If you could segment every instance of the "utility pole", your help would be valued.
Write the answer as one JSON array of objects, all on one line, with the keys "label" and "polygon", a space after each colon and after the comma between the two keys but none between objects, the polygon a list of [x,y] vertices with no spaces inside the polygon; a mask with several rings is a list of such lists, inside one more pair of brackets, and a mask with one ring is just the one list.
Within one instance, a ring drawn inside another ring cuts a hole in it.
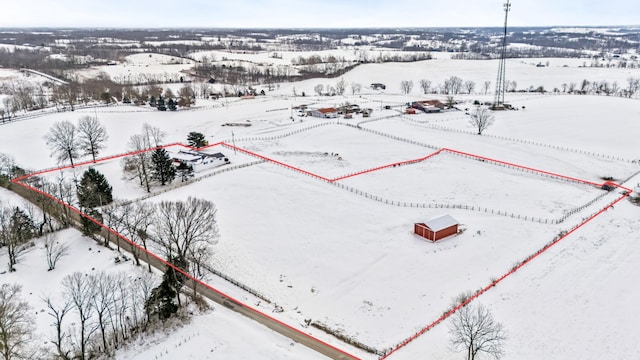
[{"label": "utility pole", "polygon": [[508,14],[510,10],[511,6],[509,0],[504,4],[505,17],[504,26],[504,30],[501,49],[501,54],[496,84],[496,89],[495,96],[493,104],[492,109],[497,110],[504,109],[505,83],[505,71],[507,36],[507,24]]}]

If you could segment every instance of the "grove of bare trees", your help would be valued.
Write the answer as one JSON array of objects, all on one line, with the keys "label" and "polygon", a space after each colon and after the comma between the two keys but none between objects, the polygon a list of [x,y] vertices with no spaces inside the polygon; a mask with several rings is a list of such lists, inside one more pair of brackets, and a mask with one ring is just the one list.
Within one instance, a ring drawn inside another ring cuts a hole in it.
[{"label": "grove of bare trees", "polygon": [[99,152],[108,138],[105,127],[101,125],[97,118],[86,116],[80,119],[77,126],[67,120],[55,122],[45,137],[47,145],[52,152],[52,156],[55,156],[59,164],[68,161],[74,166],[74,160],[83,155],[91,155],[94,163]]},{"label": "grove of bare trees", "polygon": [[198,273],[202,273],[202,266],[209,257],[201,255],[210,253],[212,247],[218,240],[218,230],[216,216],[217,210],[214,204],[207,200],[192,197],[188,197],[186,201],[163,201],[158,204],[153,237],[159,244],[166,259],[177,259],[188,266],[182,270]]},{"label": "grove of bare trees", "polygon": [[402,80],[400,85],[402,93],[404,94],[410,94],[413,88],[413,81],[411,80]]},{"label": "grove of bare trees", "polygon": [[137,277],[121,272],[110,273],[101,271],[89,275],[79,272],[72,273],[63,279],[61,297],[45,296],[43,300],[52,319],[51,326],[56,330],[50,341],[54,346],[57,358],[64,359],[86,359],[95,358],[100,354],[110,356],[115,350],[130,339],[148,328],[150,321],[145,306],[157,281],[153,274],[142,272]]},{"label": "grove of bare trees", "polygon": [[132,178],[137,178],[142,186],[147,192],[151,192],[152,182],[153,179],[152,174],[152,154],[151,150],[161,145],[165,135],[166,134],[159,129],[144,123],[142,133],[131,136],[128,145],[128,149],[133,155],[123,158],[123,167],[125,174]]}]

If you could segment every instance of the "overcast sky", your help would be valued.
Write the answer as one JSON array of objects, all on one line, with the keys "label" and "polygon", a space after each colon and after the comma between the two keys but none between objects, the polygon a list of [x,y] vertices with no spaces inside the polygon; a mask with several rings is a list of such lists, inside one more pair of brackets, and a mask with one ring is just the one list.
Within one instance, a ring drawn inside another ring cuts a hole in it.
[{"label": "overcast sky", "polygon": [[[280,0],[49,0],[3,0],[0,9],[0,27],[138,27],[142,28],[193,27],[269,28],[358,27],[433,27],[502,26],[504,19],[503,5],[507,0]],[[640,25],[640,0],[512,0],[512,7],[509,17],[509,26]]]}]

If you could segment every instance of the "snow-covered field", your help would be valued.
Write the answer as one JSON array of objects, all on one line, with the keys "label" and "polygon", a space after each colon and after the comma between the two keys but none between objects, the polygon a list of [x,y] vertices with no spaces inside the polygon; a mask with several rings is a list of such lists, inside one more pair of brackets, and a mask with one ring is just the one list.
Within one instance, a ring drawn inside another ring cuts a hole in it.
[{"label": "snow-covered field", "polygon": [[[598,188],[458,156],[444,152],[423,162],[383,169],[330,183],[269,162],[221,173],[153,197],[146,201],[174,200],[197,194],[216,203],[221,237],[214,250],[213,267],[264,294],[284,309],[275,317],[297,327],[309,318],[377,349],[388,349],[438,318],[457,294],[485,286],[557,236],[620,195],[616,191],[559,224],[532,222],[529,217],[555,219],[601,195]],[[336,82],[328,79],[313,79],[293,84],[285,84],[265,98],[239,101],[201,101],[195,110],[162,113],[143,108],[121,106],[56,114],[0,126],[0,152],[12,154],[20,165],[34,170],[56,166],[42,139],[54,121],[96,114],[111,136],[103,155],[124,153],[130,136],[139,132],[146,122],[167,132],[166,143],[184,142],[189,131],[203,132],[211,144],[223,141],[326,178],[335,178],[393,163],[425,157],[437,150],[416,143],[458,150],[597,183],[609,175],[620,182],[640,170],[640,165],[631,162],[640,152],[635,136],[640,128],[638,100],[598,96],[570,96],[507,94],[507,100],[522,110],[496,113],[496,123],[481,136],[474,135],[463,111],[387,118],[398,111],[381,109],[383,104],[400,104],[431,95],[398,96],[400,80],[428,78],[437,84],[453,74],[478,83],[494,78],[496,62],[439,59],[417,63],[363,65],[344,75],[345,81],[388,83],[386,92],[331,98],[293,97],[292,87],[311,95],[314,84]],[[638,257],[633,246],[638,227],[637,208],[625,202],[601,215],[476,300],[488,306],[509,331],[505,358],[635,358],[638,354],[633,345],[638,334],[631,320],[640,316],[630,300],[640,296],[630,285],[638,274],[633,265]],[[143,344],[133,350],[140,358],[220,358],[309,358],[318,355],[218,306],[213,313],[197,319],[171,337],[175,343]],[[550,87],[586,79],[625,82],[630,70],[563,67],[564,59],[550,59],[551,67],[537,68],[527,61],[511,60],[506,70],[519,84]],[[361,123],[362,130],[344,125],[357,123],[364,118],[329,120],[292,116],[291,106],[319,103],[337,105],[346,101],[375,109],[372,122]],[[448,349],[447,326],[443,323],[391,357],[399,359],[427,358],[446,359],[456,356]],[[413,224],[447,212],[461,222],[464,233],[437,243],[426,242],[412,233]],[[119,159],[95,165],[110,180],[116,198],[137,198],[145,194],[136,184],[122,179]],[[508,215],[474,210],[402,206],[372,199],[361,192],[396,203],[461,204],[501,211]],[[220,147],[233,166],[257,160],[249,155]],[[107,255],[88,254],[87,245],[78,245],[80,259],[105,255],[105,267],[116,267]],[[35,271],[37,260],[27,261],[33,270],[0,275],[3,282]],[[239,334],[255,330],[251,347],[241,342]],[[312,334],[336,345],[329,335],[308,327]],[[239,289],[227,289],[237,299],[251,299]],[[230,122],[250,122],[250,127],[220,126]],[[468,102],[484,95],[474,94],[458,98]],[[577,333],[571,324],[594,331]],[[73,232],[72,241],[86,241]],[[638,177],[629,180],[631,187],[640,181]],[[508,214],[528,216],[519,219]]]}]

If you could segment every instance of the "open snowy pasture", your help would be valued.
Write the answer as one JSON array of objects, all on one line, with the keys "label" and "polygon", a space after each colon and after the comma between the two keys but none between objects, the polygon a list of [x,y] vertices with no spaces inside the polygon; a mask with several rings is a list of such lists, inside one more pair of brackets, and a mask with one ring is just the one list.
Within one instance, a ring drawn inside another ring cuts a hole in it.
[{"label": "open snowy pasture", "polygon": [[[419,82],[423,79],[431,81],[431,92],[451,76],[456,76],[466,81],[474,81],[475,85],[472,95],[476,96],[485,95],[484,82],[491,82],[487,93],[492,94],[495,89],[496,73],[499,60],[455,60],[448,58],[448,54],[434,53],[435,59],[405,63],[381,63],[363,64],[340,77],[348,83],[360,83],[363,87],[363,94],[373,92],[368,86],[372,83],[382,83],[387,86],[383,93],[394,94],[402,94],[401,81],[413,81],[413,88],[408,96],[419,97],[423,92]],[[562,84],[580,83],[584,80],[600,82],[605,81],[618,83],[620,87],[626,87],[628,77],[637,77],[637,69],[631,69],[594,67],[582,67],[584,59],[551,59],[508,59],[506,63],[507,80],[517,82],[517,90],[542,87],[547,91],[553,91],[555,87],[562,91]],[[327,84],[334,85],[340,79],[308,79],[300,82],[282,85],[278,92],[291,94],[294,86],[300,94],[303,90],[308,94],[314,93],[313,88],[318,84]],[[550,61],[550,67],[536,67],[537,63]],[[507,93],[505,101],[509,103],[511,94]]]},{"label": "open snowy pasture", "polygon": [[[216,359],[227,356],[247,358],[275,359],[322,359],[321,355],[289,340],[236,314],[222,306],[211,304],[212,309],[201,315],[193,317],[193,321],[178,328],[170,327],[139,339],[126,348],[119,351],[118,358],[129,359],[155,359],[174,358],[165,354],[169,351],[180,351],[181,358],[204,359]],[[43,239],[35,239],[33,248],[25,254],[13,273],[0,272],[0,283],[17,283],[23,286],[21,295],[32,308],[36,329],[35,338],[40,339],[37,345],[47,354],[54,353],[54,347],[51,342],[55,337],[55,331],[52,325],[54,318],[48,314],[48,309],[44,299],[50,296],[55,305],[60,305],[63,291],[62,282],[63,278],[75,272],[79,272],[87,276],[101,273],[122,273],[133,280],[147,270],[145,266],[136,267],[131,260],[118,263],[114,263],[114,257],[122,255],[116,251],[108,249],[99,245],[92,239],[83,236],[77,230],[69,229],[56,233],[56,239],[69,245],[69,254],[61,258],[54,271],[47,271]],[[65,319],[65,330],[69,336],[77,337],[76,315],[73,309]],[[12,198],[11,192],[0,188],[0,196],[4,199]],[[0,259],[4,265],[6,255],[1,253]],[[246,339],[251,339],[251,346],[246,346]],[[159,273],[156,281],[160,281]]]},{"label": "open snowy pasture", "polygon": [[181,76],[186,79],[186,73],[193,65],[194,61],[187,59],[161,54],[151,53],[153,54],[144,53],[146,54],[135,54],[127,56],[124,62],[118,64],[93,67],[85,70],[79,71],[79,75],[84,78],[91,78],[103,73],[107,74],[110,78],[117,82],[124,83],[144,83],[152,79],[159,79],[164,82],[178,82]]},{"label": "open snowy pasture", "polygon": [[437,318],[450,304],[451,298],[463,291],[482,287],[509,270],[512,266],[553,238],[559,231],[557,227],[461,210],[446,211],[463,223],[464,233],[435,244],[413,235],[413,224],[443,213],[441,209],[404,208],[380,203],[333,185],[270,163],[266,163],[218,175],[155,197],[148,201],[177,200],[195,193],[216,203],[221,237],[214,250],[213,266],[218,270],[250,286],[284,308],[284,313],[277,316],[283,320],[301,324],[305,318],[319,322],[380,350],[389,347]]},{"label": "open snowy pasture", "polygon": [[272,159],[329,179],[345,176],[349,174],[398,162],[411,160],[427,156],[435,150],[417,145],[400,142],[348,126],[341,125],[336,122],[311,118],[307,123],[324,124],[305,131],[274,140],[245,141],[238,145]]},{"label": "open snowy pasture", "polygon": [[391,167],[341,180],[340,183],[368,193],[389,202],[405,203],[414,206],[432,206],[457,205],[477,209],[488,208],[490,212],[501,212],[523,217],[554,220],[600,195],[603,191],[592,185],[550,177],[511,167],[505,167],[479,159],[456,156],[445,151],[424,161],[417,163]]},{"label": "open snowy pasture", "polygon": [[[619,136],[621,141],[597,140],[573,140],[573,146],[561,142],[559,134],[562,129],[555,130],[552,126],[569,126],[557,124],[552,125],[548,136],[543,135],[543,130],[530,125],[528,131],[505,131],[500,135],[494,135],[494,129],[516,125],[526,126],[526,122],[533,123],[543,121],[536,114],[538,110],[525,110],[531,114],[528,119],[516,122],[513,118],[520,116],[524,111],[512,111],[496,114],[501,117],[480,136],[475,134],[468,123],[468,117],[459,112],[436,114],[410,115],[362,124],[364,128],[427,144],[439,148],[447,148],[518,165],[597,183],[602,183],[602,178],[609,177],[621,181],[640,169],[640,164],[629,162],[637,156],[638,148],[632,139],[634,134],[617,133],[611,137]],[[579,137],[583,134],[590,138],[589,132],[598,133],[601,125],[585,121],[582,128],[578,128],[579,134],[568,133],[567,138]],[[635,126],[630,116],[622,115],[619,121],[629,123]],[[603,129],[604,134],[610,130]]]},{"label": "open snowy pasture", "polygon": [[[533,360],[542,358],[555,359],[579,358],[586,359],[634,359],[640,357],[640,352],[635,345],[638,333],[635,329],[640,315],[636,302],[637,288],[629,284],[640,276],[640,270],[637,265],[640,260],[640,249],[637,245],[637,238],[630,234],[639,234],[638,208],[624,201],[586,225],[578,233],[563,240],[538,258],[474,301],[489,308],[496,319],[504,325],[508,337],[504,347],[505,359]],[[457,358],[462,355],[450,349],[449,343],[448,324],[441,324],[389,358],[394,359],[426,358],[438,360]]]},{"label": "open snowy pasture", "polygon": [[[547,145],[578,150],[627,159],[638,159],[635,134],[640,131],[640,104],[638,99],[626,99],[618,97],[596,96],[533,95],[527,94],[507,94],[506,101],[521,110],[495,113],[495,123],[482,133],[489,137],[503,137]],[[469,117],[461,111],[436,114],[419,114],[406,116],[414,122],[437,128],[458,131],[474,132],[474,128],[469,123]],[[474,107],[470,102],[465,102],[456,107],[473,111]]]}]

